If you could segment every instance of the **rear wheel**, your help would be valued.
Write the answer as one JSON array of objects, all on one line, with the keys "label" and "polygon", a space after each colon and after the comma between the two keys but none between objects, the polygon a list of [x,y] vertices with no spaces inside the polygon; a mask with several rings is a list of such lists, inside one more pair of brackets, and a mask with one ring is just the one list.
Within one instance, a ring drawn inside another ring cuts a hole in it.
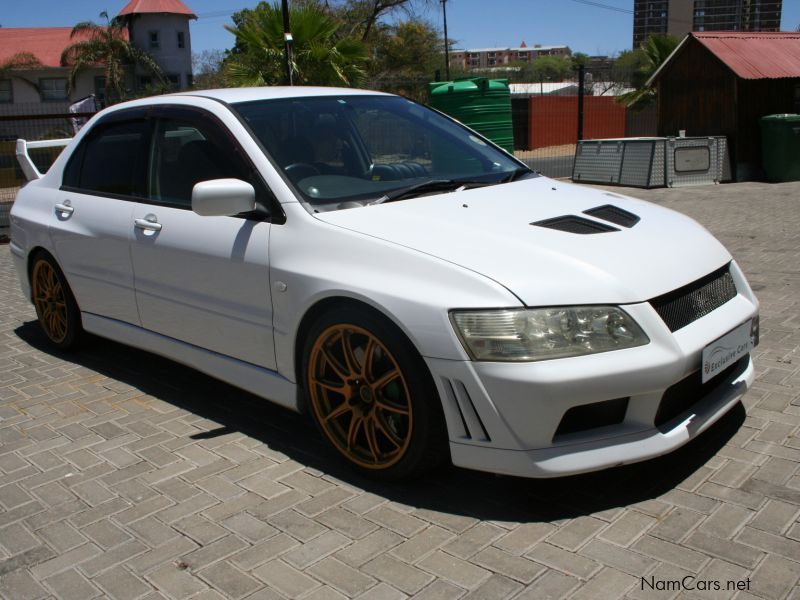
[{"label": "rear wheel", "polygon": [[304,385],[313,418],[324,435],[339,453],[360,470],[382,478],[397,479],[416,475],[439,463],[446,454],[446,435],[438,397],[424,363],[402,334],[392,325],[370,312],[346,307],[324,315],[311,329],[306,346],[303,365]]},{"label": "rear wheel", "polygon": [[60,349],[64,350],[74,347],[79,340],[83,332],[78,306],[62,272],[52,257],[44,252],[40,252],[32,259],[31,274],[31,283],[32,297],[40,326],[45,335],[52,344]]}]

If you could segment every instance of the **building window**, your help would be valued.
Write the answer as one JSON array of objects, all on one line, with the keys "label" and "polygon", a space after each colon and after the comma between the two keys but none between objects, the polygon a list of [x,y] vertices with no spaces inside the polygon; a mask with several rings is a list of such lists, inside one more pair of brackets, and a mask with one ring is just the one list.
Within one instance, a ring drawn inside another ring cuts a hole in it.
[{"label": "building window", "polygon": [[159,31],[148,31],[149,47],[151,49],[160,49],[159,35]]},{"label": "building window", "polygon": [[138,80],[140,90],[141,89],[145,89],[151,86],[152,86],[152,77],[150,76],[140,76]]},{"label": "building window", "polygon": [[64,101],[68,100],[67,83],[67,78],[41,78],[39,81],[40,94],[43,102],[52,101]]},{"label": "building window", "polygon": [[178,31],[177,34],[177,46],[180,50],[181,49],[185,48],[185,35],[183,31]]},{"label": "building window", "polygon": [[167,74],[166,77],[168,81],[170,90],[179,90],[181,86],[180,85],[180,75],[174,74]]},{"label": "building window", "polygon": [[193,76],[191,73],[187,73],[189,74],[186,74],[186,79],[188,89],[193,87]]},{"label": "building window", "polygon": [[12,81],[9,79],[0,79],[0,103],[9,103],[13,102],[13,96]]}]

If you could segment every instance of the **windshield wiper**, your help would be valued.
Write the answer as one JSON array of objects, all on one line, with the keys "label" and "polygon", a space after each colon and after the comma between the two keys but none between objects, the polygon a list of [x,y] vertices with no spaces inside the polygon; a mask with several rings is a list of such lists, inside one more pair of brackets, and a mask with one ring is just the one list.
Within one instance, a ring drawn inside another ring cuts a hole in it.
[{"label": "windshield wiper", "polygon": [[507,183],[515,181],[524,175],[530,174],[534,174],[536,172],[527,167],[519,167],[514,170],[508,175],[499,182],[502,183]]},{"label": "windshield wiper", "polygon": [[372,205],[415,197],[429,192],[440,191],[454,191],[460,189],[467,189],[489,185],[493,185],[494,182],[464,180],[442,179],[433,179],[388,192],[383,196],[369,204]]}]

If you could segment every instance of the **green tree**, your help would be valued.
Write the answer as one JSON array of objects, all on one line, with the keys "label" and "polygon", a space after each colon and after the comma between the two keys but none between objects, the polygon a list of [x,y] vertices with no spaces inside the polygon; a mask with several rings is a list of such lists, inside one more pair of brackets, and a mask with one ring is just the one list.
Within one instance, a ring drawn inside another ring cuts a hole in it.
[{"label": "green tree", "polygon": [[104,69],[106,102],[125,97],[125,84],[126,68],[132,66],[141,66],[151,73],[162,87],[168,85],[160,68],[149,53],[134,46],[128,39],[126,27],[120,19],[109,19],[107,12],[103,11],[99,15],[106,20],[106,25],[100,25],[90,21],[82,22],[74,26],[70,35],[70,39],[85,38],[71,44],[61,53],[61,66],[70,66],[69,81],[70,89],[74,89],[78,75],[87,68],[103,65]]},{"label": "green tree", "polygon": [[641,49],[641,53],[637,55],[635,50],[630,58],[626,57],[637,69],[633,72],[631,82],[637,89],[631,92],[619,96],[618,100],[627,106],[638,109],[643,108],[653,103],[656,99],[656,90],[646,85],[647,80],[651,77],[673,52],[680,42],[677,37],[668,35],[651,35]]},{"label": "green tree", "polygon": [[[291,66],[294,80],[301,84],[334,85],[354,85],[361,81],[365,75],[364,66],[368,57],[366,47],[358,39],[338,37],[339,23],[336,19],[315,3],[307,3],[290,9],[291,30],[293,38],[293,61]],[[225,66],[225,77],[228,84],[235,86],[269,85],[284,82],[284,41],[282,13],[279,5],[262,2],[254,9],[239,12],[234,20],[236,26],[226,26],[227,30],[236,35],[236,44],[229,54]]]},{"label": "green tree", "polygon": [[573,69],[577,70],[578,66],[588,66],[589,62],[589,57],[587,54],[580,52],[576,52],[570,56],[570,59]]},{"label": "green tree", "polygon": [[430,77],[442,61],[443,43],[438,34],[431,24],[420,20],[408,20],[386,28],[380,35],[375,48],[374,72],[383,75],[402,77],[425,76]]},{"label": "green tree", "polygon": [[223,70],[223,64],[225,57],[225,52],[221,50],[205,50],[199,53],[193,53],[192,58],[193,72],[194,76],[193,87],[197,89],[210,89],[224,87],[226,83]]},{"label": "green tree", "polygon": [[562,81],[572,76],[573,72],[573,66],[572,62],[569,58],[558,56],[543,56],[537,58],[530,63],[529,73],[531,81],[548,81],[553,82]]}]

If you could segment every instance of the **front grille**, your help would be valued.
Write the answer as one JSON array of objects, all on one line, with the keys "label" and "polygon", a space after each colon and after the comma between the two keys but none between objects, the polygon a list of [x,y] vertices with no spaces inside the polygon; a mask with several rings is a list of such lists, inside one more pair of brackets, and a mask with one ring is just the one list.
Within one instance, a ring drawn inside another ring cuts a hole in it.
[{"label": "front grille", "polygon": [[593,234],[620,231],[617,228],[595,221],[574,215],[565,215],[562,216],[530,223],[531,225],[553,229],[571,233],[582,234]]},{"label": "front grille", "polygon": [[734,282],[729,270],[729,264],[696,281],[671,292],[650,300],[650,303],[672,332],[676,331],[684,327],[715,310],[736,296],[737,292]]},{"label": "front grille", "polygon": [[749,355],[745,355],[703,385],[702,380],[702,374],[700,370],[694,372],[682,380],[669,387],[663,395],[656,414],[654,423],[656,427],[660,427],[674,418],[688,410],[696,403],[710,394],[719,386],[727,383],[745,371],[750,359]]}]

